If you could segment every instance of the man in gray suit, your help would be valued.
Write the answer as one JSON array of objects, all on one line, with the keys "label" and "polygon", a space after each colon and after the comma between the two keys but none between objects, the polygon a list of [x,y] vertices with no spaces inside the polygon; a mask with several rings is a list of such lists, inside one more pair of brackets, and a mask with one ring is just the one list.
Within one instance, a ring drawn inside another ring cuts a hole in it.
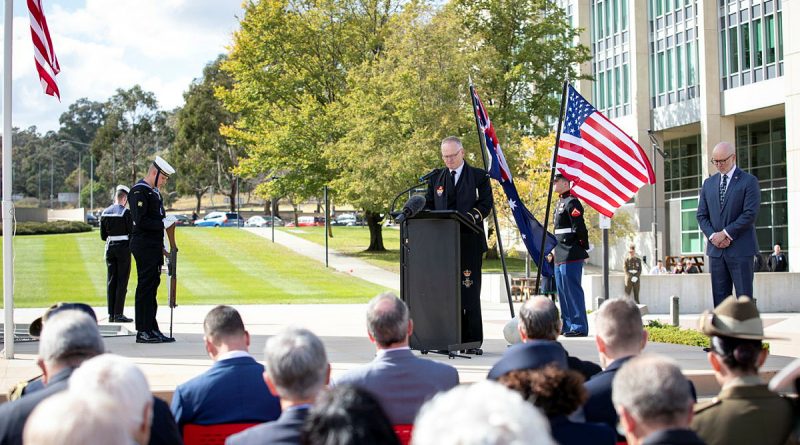
[{"label": "man in gray suit", "polygon": [[730,142],[721,142],[713,149],[711,161],[719,171],[704,181],[700,194],[696,218],[700,228],[708,239],[706,253],[709,257],[714,305],[715,307],[731,294],[734,286],[737,294],[753,297],[754,255],[758,254],[758,246],[754,224],[757,218],[760,206],[760,191],[757,177],[737,168],[735,148]]},{"label": "man in gray suit", "polygon": [[446,364],[416,357],[409,348],[409,338],[413,330],[413,321],[409,319],[408,309],[404,302],[391,293],[382,293],[369,302],[367,312],[367,325],[369,339],[375,344],[377,351],[376,357],[372,362],[350,371],[334,381],[333,385],[351,384],[370,392],[380,403],[393,425],[412,424],[421,406],[429,399],[439,392],[448,390],[458,385],[459,377],[455,368]]}]

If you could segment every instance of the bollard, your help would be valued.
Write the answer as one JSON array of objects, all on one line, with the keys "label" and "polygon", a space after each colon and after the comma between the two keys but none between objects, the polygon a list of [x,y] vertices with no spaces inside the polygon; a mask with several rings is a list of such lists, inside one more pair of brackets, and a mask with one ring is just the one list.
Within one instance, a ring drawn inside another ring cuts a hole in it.
[{"label": "bollard", "polygon": [[678,327],[680,324],[679,318],[680,314],[679,307],[679,297],[674,295],[670,297],[670,313],[672,322],[672,326]]}]

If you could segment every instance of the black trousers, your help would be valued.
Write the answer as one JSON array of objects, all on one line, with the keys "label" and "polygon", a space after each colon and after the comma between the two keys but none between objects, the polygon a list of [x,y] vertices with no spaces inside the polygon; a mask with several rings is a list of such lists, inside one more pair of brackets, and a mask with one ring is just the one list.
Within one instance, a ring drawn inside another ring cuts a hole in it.
[{"label": "black trousers", "polygon": [[459,278],[461,282],[462,336],[462,343],[476,342],[480,345],[483,340],[481,305],[480,299],[481,289],[481,274],[483,253],[480,241],[481,234],[468,233],[462,230],[461,237],[461,272]]},{"label": "black trousers", "polygon": [[156,319],[157,305],[157,292],[160,282],[161,267],[163,263],[163,248],[161,244],[147,243],[139,243],[131,241],[131,251],[136,261],[138,281],[135,296],[135,323],[137,331],[146,331],[159,330]]},{"label": "black trousers", "polygon": [[128,241],[112,241],[107,244],[105,253],[105,257],[107,268],[107,297],[108,313],[110,317],[123,314],[130,272],[131,262],[131,253]]}]

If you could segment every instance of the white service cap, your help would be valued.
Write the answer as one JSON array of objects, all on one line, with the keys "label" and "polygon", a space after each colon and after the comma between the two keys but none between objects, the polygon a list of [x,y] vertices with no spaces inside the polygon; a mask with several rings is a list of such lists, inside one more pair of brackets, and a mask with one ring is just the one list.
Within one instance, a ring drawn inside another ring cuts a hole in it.
[{"label": "white service cap", "polygon": [[124,191],[127,194],[131,193],[130,192],[130,188],[124,185],[118,185],[116,188],[116,192]]},{"label": "white service cap", "polygon": [[163,175],[168,176],[175,173],[175,169],[165,160],[159,156],[156,156],[155,160],[154,160],[153,164]]}]

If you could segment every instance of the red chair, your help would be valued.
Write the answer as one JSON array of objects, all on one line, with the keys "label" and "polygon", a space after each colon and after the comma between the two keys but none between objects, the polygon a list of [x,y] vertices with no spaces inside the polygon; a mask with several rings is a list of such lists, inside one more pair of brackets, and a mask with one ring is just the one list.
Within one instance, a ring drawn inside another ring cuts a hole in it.
[{"label": "red chair", "polygon": [[191,424],[186,424],[183,428],[184,445],[223,445],[227,437],[251,427],[259,424],[257,423],[234,423],[230,424],[203,425]]},{"label": "red chair", "polygon": [[401,445],[408,445],[411,441],[413,426],[413,424],[400,424],[392,426],[398,438]]}]

